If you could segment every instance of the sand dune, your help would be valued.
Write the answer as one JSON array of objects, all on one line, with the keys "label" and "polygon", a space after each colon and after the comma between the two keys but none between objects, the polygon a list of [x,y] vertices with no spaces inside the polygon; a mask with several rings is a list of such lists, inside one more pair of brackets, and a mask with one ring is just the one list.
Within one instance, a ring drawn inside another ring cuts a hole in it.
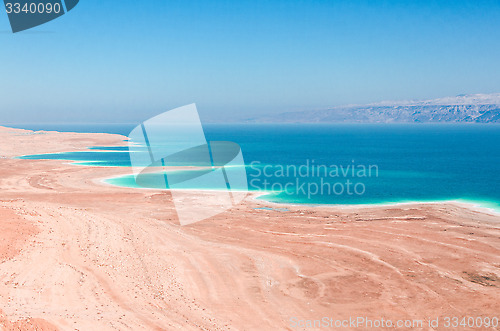
[{"label": "sand dune", "polygon": [[[420,319],[449,316],[500,316],[500,216],[454,203],[401,205],[388,207],[318,207],[290,206],[284,211],[251,195],[241,205],[208,220],[183,227],[179,226],[169,193],[155,190],[134,190],[103,185],[100,179],[128,173],[127,169],[74,166],[60,161],[40,161],[11,159],[18,155],[79,150],[92,145],[122,145],[124,137],[114,135],[43,133],[0,128],[0,221],[4,230],[0,234],[0,325],[9,330],[256,330],[303,329],[291,327],[291,319],[349,318]],[[203,192],[191,198],[203,200]]]}]

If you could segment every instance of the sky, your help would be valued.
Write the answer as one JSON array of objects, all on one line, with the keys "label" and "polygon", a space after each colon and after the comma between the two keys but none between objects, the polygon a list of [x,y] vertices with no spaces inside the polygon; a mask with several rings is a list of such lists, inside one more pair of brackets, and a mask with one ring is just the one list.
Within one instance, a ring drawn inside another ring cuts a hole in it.
[{"label": "sky", "polygon": [[343,104],[360,104],[389,100],[426,99],[463,94],[500,92],[500,1],[456,1],[258,0],[189,0],[119,1],[82,0],[73,10],[60,18],[36,28],[15,34],[11,32],[6,11],[0,11],[0,124],[39,123],[134,123],[179,106],[196,103],[202,120],[216,122],[250,118],[282,112],[321,109]]}]

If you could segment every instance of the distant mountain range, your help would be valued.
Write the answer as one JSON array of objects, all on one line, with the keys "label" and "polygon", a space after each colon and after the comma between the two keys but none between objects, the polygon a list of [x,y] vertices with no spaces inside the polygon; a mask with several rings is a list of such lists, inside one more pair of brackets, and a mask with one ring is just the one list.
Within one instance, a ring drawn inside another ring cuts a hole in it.
[{"label": "distant mountain range", "polygon": [[431,100],[419,101],[383,102],[364,105],[352,105],[335,107],[327,109],[285,113],[264,117],[248,119],[245,122],[254,123],[436,123],[440,122],[500,123],[500,93],[494,94],[461,95],[454,97],[448,97]]}]

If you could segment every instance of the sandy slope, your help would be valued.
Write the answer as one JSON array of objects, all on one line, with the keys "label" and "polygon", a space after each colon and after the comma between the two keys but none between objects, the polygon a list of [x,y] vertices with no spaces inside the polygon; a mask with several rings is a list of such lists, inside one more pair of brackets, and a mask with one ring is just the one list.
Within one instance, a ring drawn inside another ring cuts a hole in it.
[{"label": "sandy slope", "polygon": [[[118,330],[267,330],[290,329],[290,318],[306,319],[359,317],[402,319],[423,319],[440,316],[500,316],[500,216],[454,204],[413,205],[357,208],[289,206],[287,211],[255,209],[276,206],[249,198],[242,204],[209,220],[184,227],[178,226],[169,193],[152,190],[133,190],[102,185],[98,179],[127,173],[128,169],[73,166],[57,161],[16,160],[9,157],[25,154],[77,150],[93,145],[121,144],[124,137],[101,134],[65,134],[53,133],[33,134],[28,131],[0,129],[0,189],[0,221],[5,231],[0,232],[0,325],[7,329]],[[191,199],[204,199],[201,193]]]}]

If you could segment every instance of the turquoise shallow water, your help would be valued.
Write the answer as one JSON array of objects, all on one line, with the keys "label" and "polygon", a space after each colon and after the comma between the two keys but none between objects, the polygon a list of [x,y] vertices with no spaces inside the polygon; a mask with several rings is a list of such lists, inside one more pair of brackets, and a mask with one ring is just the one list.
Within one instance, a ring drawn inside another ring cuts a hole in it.
[{"label": "turquoise shallow water", "polygon": [[[264,190],[269,193],[262,198],[270,201],[305,204],[382,204],[421,201],[426,202],[456,200],[475,203],[500,210],[500,125],[424,125],[211,125],[204,127],[208,141],[233,141],[241,146],[245,160],[250,190]],[[58,159],[74,161],[81,165],[130,167],[127,148],[93,147],[85,152],[27,156],[23,158],[36,159]],[[130,187],[137,187],[132,175],[106,180],[111,184]],[[132,126],[101,127],[100,131],[127,135]],[[95,128],[57,127],[58,131],[71,131],[96,132]],[[158,177],[152,174],[146,181],[149,187],[160,188]]]}]

